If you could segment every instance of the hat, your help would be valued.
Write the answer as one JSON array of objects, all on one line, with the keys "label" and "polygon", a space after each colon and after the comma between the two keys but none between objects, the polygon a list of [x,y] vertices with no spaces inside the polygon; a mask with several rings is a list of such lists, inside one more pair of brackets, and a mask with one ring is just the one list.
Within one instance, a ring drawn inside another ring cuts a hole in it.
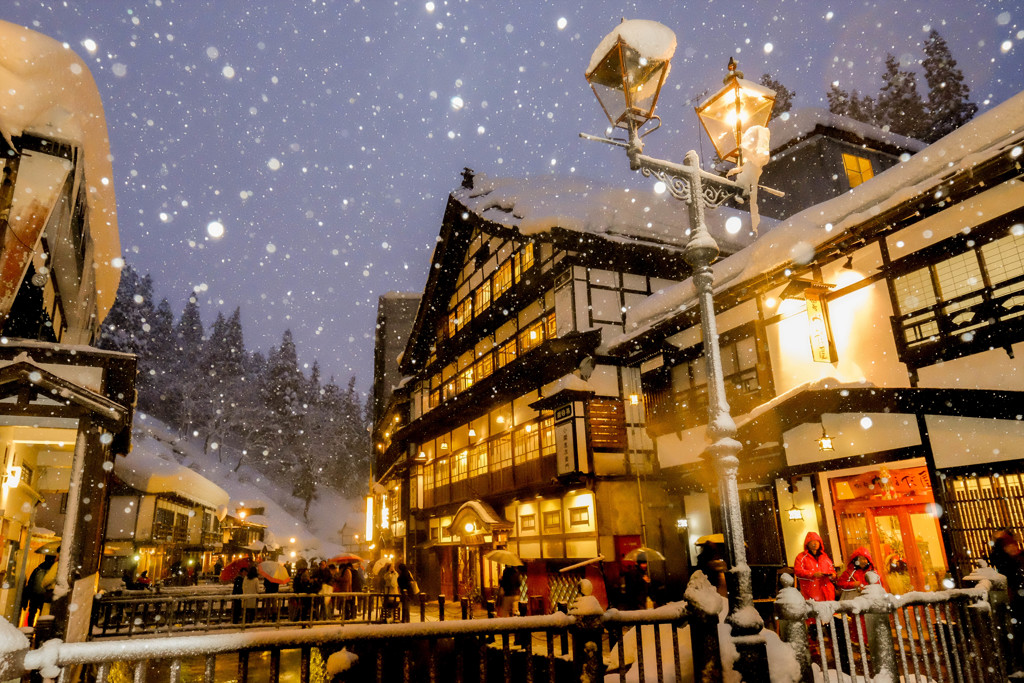
[{"label": "hat", "polygon": [[710,543],[725,544],[724,535],[725,534],[719,533],[717,534],[713,534],[702,536],[696,541],[696,545],[704,545]]}]

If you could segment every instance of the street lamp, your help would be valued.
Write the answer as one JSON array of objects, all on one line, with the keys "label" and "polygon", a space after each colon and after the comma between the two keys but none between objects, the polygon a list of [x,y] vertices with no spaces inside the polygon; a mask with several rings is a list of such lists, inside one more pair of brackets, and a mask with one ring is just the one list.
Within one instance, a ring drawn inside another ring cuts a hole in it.
[{"label": "street lamp", "polygon": [[[713,301],[711,264],[720,252],[704,221],[704,208],[715,208],[730,199],[746,199],[752,184],[737,182],[701,170],[697,153],[689,150],[682,165],[643,155],[642,137],[654,129],[639,132],[654,116],[654,110],[676,43],[673,32],[657,22],[634,20],[624,21],[602,41],[592,57],[586,75],[613,127],[627,131],[628,139],[624,141],[580,134],[587,139],[594,139],[625,148],[632,169],[663,181],[673,196],[686,203],[690,221],[690,235],[682,256],[692,269],[700,313],[708,382],[709,417],[707,432],[711,444],[705,452],[717,470],[725,538],[731,564],[728,619],[734,635],[758,633],[764,625],[753,606],[750,569],[747,564],[737,482],[739,442],[734,438],[737,432],[725,395],[723,371]],[[726,79],[726,87],[698,109],[708,131],[726,130],[717,136],[716,148],[722,158],[738,156],[736,149],[746,130],[760,121],[767,121],[775,94],[764,87],[749,97],[732,61],[731,76]],[[625,101],[623,106],[609,104],[614,91]],[[637,106],[649,100],[650,106]]]}]

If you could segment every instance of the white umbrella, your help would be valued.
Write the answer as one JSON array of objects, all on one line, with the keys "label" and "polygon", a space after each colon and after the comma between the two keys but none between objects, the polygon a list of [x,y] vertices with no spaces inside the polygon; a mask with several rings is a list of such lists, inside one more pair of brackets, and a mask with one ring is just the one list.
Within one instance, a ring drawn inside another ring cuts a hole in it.
[{"label": "white umbrella", "polygon": [[390,564],[391,564],[391,560],[386,558],[380,558],[374,562],[371,568],[372,573],[376,574],[380,572],[383,568]]},{"label": "white umbrella", "polygon": [[519,566],[523,566],[524,562],[517,556],[508,550],[499,549],[490,551],[484,555],[484,558],[488,560],[502,565]]}]

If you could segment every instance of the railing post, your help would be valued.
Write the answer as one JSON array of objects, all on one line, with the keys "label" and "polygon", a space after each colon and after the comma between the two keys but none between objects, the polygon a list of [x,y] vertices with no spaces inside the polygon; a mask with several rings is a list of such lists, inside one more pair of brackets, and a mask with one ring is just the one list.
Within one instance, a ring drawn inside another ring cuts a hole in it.
[{"label": "railing post", "polygon": [[[573,665],[581,683],[594,683],[604,679],[602,646],[603,632],[602,618],[604,611],[597,599],[593,597],[593,585],[587,578],[579,581],[580,596],[574,604],[572,611],[576,618],[575,624],[571,627],[573,646]],[[638,648],[640,642],[638,636]]]},{"label": "railing post", "polygon": [[698,570],[691,575],[684,594],[684,599],[692,609],[689,621],[694,679],[709,683],[721,683],[723,676],[720,653],[719,622],[719,615],[724,605],[724,600],[702,571]]},{"label": "railing post", "polygon": [[1014,630],[1011,625],[1012,616],[1009,606],[1008,584],[1007,577],[993,569],[990,581],[991,587],[989,591],[988,601],[991,606],[993,627],[996,631],[995,635],[1002,650],[1007,671],[1012,672],[1020,668],[1022,663],[1020,654],[1021,646],[1014,637]]},{"label": "railing post", "polygon": [[[800,669],[800,681],[813,682],[813,678],[806,620],[807,616],[807,603],[800,591],[794,587],[794,578],[788,574],[782,574],[781,581],[783,588],[779,591],[775,604],[775,614],[779,625],[781,641],[788,643],[792,647]],[[694,646],[696,652],[697,642]]]},{"label": "railing post", "polygon": [[[564,629],[560,631],[561,649],[561,653],[564,655],[569,653],[569,639],[568,630]],[[568,614],[568,607],[567,603],[563,601],[556,602],[557,611]]]},{"label": "railing post", "polygon": [[877,604],[885,603],[887,610],[883,613],[869,612],[864,614],[864,619],[872,676],[895,681],[899,679],[896,663],[896,654],[890,626],[889,611],[891,611],[891,603],[888,595],[880,583],[878,575],[870,570],[866,575],[868,586],[862,589],[862,595]]},{"label": "railing post", "polygon": [[485,605],[486,609],[487,618],[495,618],[496,614],[496,608],[495,601],[492,599],[486,601]]},{"label": "railing post", "polygon": [[420,592],[418,597],[419,599],[420,623],[426,621],[425,613],[426,609],[427,596],[424,592]]},{"label": "railing post", "polygon": [[445,621],[445,597],[443,593],[438,595],[439,621]]},{"label": "railing post", "polygon": [[461,597],[460,600],[462,615],[462,619],[466,620],[470,619],[469,598],[467,597]]}]

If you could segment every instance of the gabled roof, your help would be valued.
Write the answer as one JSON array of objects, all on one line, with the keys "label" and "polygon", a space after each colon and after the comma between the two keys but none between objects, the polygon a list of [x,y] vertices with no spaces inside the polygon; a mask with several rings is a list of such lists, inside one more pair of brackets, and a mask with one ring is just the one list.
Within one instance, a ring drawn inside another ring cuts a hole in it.
[{"label": "gabled roof", "polygon": [[[606,256],[610,261],[617,250],[640,250],[647,264],[661,260],[681,270],[673,275],[680,277],[689,272],[680,255],[688,234],[688,217],[684,204],[665,194],[617,188],[592,181],[547,176],[532,178],[491,178],[467,170],[464,185],[450,195],[419,309],[400,367],[403,374],[412,375],[422,368],[436,340],[433,333],[447,308],[476,229],[491,234],[575,245],[576,249]],[[723,207],[707,213],[708,228],[718,241],[722,253],[732,253],[750,242],[749,214],[741,209]],[[766,218],[762,223],[762,230],[769,228],[774,222]]]},{"label": "gabled roof", "polygon": [[817,132],[826,129],[837,132],[852,142],[869,145],[896,154],[905,151],[916,153],[926,148],[927,144],[918,140],[887,131],[869,124],[819,108],[802,108],[781,115],[773,120],[768,126],[771,132],[771,150],[774,155],[812,136]]},{"label": "gabled roof", "polygon": [[[764,233],[748,247],[717,262],[713,267],[716,293],[771,280],[788,269],[802,270],[816,257],[836,250],[843,240],[864,235],[866,229],[918,213],[922,202],[941,208],[943,197],[934,197],[937,187],[969,182],[974,190],[985,185],[975,179],[984,167],[999,170],[1012,177],[1020,174],[1019,163],[1024,143],[1024,96],[1024,91],[977,118],[911,157],[840,196],[813,206],[785,220],[770,232]],[[637,339],[688,313],[697,303],[692,280],[686,280],[652,296],[627,312],[626,333],[606,342],[603,352],[627,353]]]}]

